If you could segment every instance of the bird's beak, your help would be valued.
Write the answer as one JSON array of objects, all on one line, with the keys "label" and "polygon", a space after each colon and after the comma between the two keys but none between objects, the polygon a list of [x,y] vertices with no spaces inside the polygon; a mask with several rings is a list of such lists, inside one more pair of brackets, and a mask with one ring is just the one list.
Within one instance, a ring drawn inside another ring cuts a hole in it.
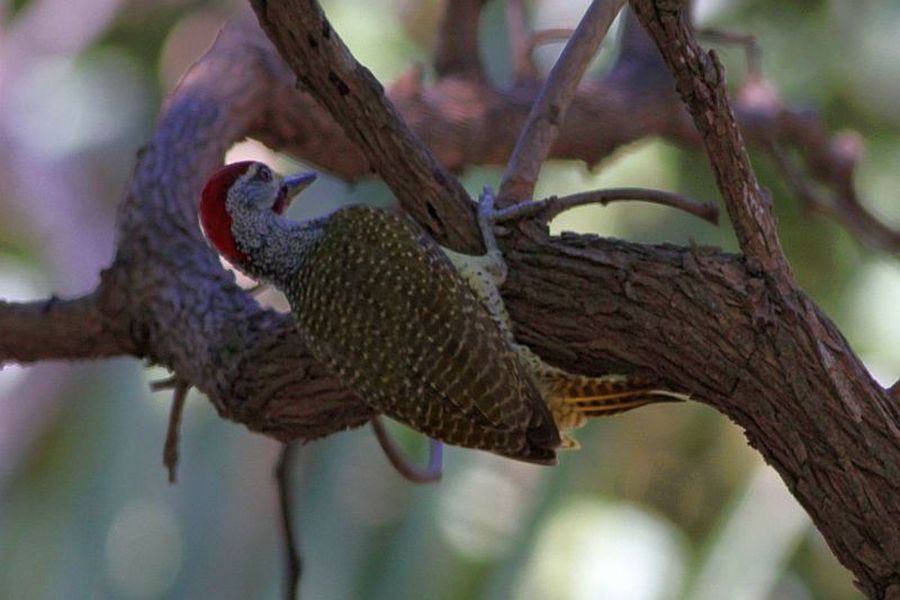
[{"label": "bird's beak", "polygon": [[297,196],[317,179],[317,173],[313,172],[306,172],[284,177],[281,182],[281,186],[273,210],[281,215]]}]

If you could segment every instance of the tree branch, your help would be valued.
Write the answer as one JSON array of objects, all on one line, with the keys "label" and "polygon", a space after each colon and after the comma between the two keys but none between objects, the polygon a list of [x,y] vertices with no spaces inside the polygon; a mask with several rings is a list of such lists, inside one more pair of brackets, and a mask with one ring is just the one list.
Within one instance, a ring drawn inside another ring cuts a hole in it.
[{"label": "tree branch", "polygon": [[[163,453],[163,463],[167,470],[169,483],[174,484],[177,480],[177,469],[179,458],[179,445],[181,424],[185,402],[190,388],[189,384],[175,379],[171,385],[174,389]],[[155,385],[153,389],[159,389]]]},{"label": "tree branch", "polygon": [[[548,158],[578,160],[592,167],[629,144],[644,138],[662,137],[683,148],[696,149],[702,140],[677,99],[668,74],[652,43],[629,12],[623,38],[623,48],[614,67],[604,79],[582,81]],[[424,88],[414,70],[391,85],[387,95],[415,133],[450,171],[459,171],[470,165],[505,165],[542,82],[534,78],[518,79],[510,88],[495,88],[485,83],[450,76]],[[273,148],[280,148],[350,182],[372,175],[369,162],[331,115],[308,94],[296,93],[294,76],[256,28],[247,29],[245,43],[254,49],[266,63],[269,79],[264,85],[273,95],[273,109],[259,118],[266,120],[253,134]],[[792,110],[775,97],[761,106],[757,94],[740,94],[734,112],[749,143],[769,153],[773,138],[802,157],[811,178],[832,191],[838,203],[853,192],[852,173],[856,158],[844,150],[846,134],[830,135],[822,123],[806,110]],[[859,235],[867,241],[894,252],[893,237],[866,230]],[[413,215],[428,209],[422,201]],[[873,228],[886,227],[873,218]],[[447,240],[436,233],[436,239],[447,244]]]},{"label": "tree branch", "polygon": [[439,77],[455,76],[476,81],[483,80],[484,75],[479,55],[479,26],[481,13],[485,0],[444,0],[444,13],[438,33],[437,45],[433,61],[435,71]]},{"label": "tree branch", "polygon": [[366,68],[358,63],[330,24],[315,0],[251,0],[262,26],[297,75],[298,80],[332,115],[353,142],[365,152],[373,170],[387,183],[403,206],[431,234],[444,240],[447,245],[462,251],[478,251],[481,247],[479,238],[472,234],[474,221],[473,204],[465,190],[413,133],[384,94],[382,86]]},{"label": "tree branch", "polygon": [[283,597],[287,600],[296,600],[302,571],[302,562],[298,539],[294,532],[295,525],[294,520],[296,496],[293,492],[291,477],[297,462],[297,456],[300,449],[298,443],[287,443],[282,447],[274,472],[278,493],[280,521],[286,567],[285,572],[284,593]]},{"label": "tree branch", "polygon": [[575,95],[577,87],[590,61],[594,57],[612,22],[624,4],[625,0],[594,0],[585,13],[550,73],[533,105],[510,158],[503,176],[498,195],[499,207],[531,198],[540,169],[559,133],[560,126]]},{"label": "tree branch", "polygon": [[658,48],[675,79],[677,89],[702,137],[721,192],[723,196],[741,248],[750,260],[756,262],[767,272],[780,272],[786,275],[790,272],[777,236],[777,230],[770,202],[764,195],[753,172],[741,133],[729,103],[723,68],[714,52],[705,52],[697,43],[682,3],[670,3],[671,9],[660,8],[660,4],[649,0],[632,2],[632,6],[638,18],[656,42]]},{"label": "tree branch", "polygon": [[43,301],[20,303],[0,301],[0,363],[10,361],[25,363],[41,360],[74,360],[100,358],[133,353],[136,348],[120,335],[121,323],[103,313],[97,293],[70,300],[61,300],[55,296]]},{"label": "tree branch", "polygon": [[268,120],[286,106],[291,114],[299,94],[271,76],[271,51],[262,51],[258,38],[247,37],[245,28],[234,26],[224,30],[206,57],[187,74],[165,109],[151,143],[142,151],[128,195],[120,212],[121,239],[115,262],[103,278],[103,310],[109,314],[124,306],[129,342],[136,354],[166,366],[207,395],[222,416],[242,422],[283,442],[298,438],[310,439],[367,422],[373,413],[312,358],[300,340],[290,316],[262,309],[251,296],[237,286],[203,238],[197,223],[196,204],[203,181],[220,164],[225,150],[239,139],[267,127]]},{"label": "tree branch", "polygon": [[[665,3],[658,0],[631,0],[634,11],[657,45],[676,80],[676,85],[701,134],[751,274],[759,273],[756,307],[748,313],[756,327],[755,339],[764,339],[778,361],[786,366],[803,366],[802,372],[783,372],[779,378],[765,381],[791,388],[787,402],[771,403],[777,392],[764,386],[753,400],[741,393],[743,385],[755,385],[742,378],[735,381],[731,400],[720,408],[746,429],[750,441],[779,473],[812,517],[840,561],[854,571],[865,593],[880,599],[900,582],[900,541],[894,532],[900,513],[900,410],[882,387],[875,383],[831,323],[797,287],[779,243],[773,213],[757,182],[730,106],[721,65],[713,54],[702,51],[693,36],[682,3]],[[857,428],[847,429],[851,423],[866,430],[861,438]],[[746,401],[732,406],[732,402],[743,395]],[[814,405],[821,398],[829,398],[822,405]],[[829,410],[825,418],[819,411]]]},{"label": "tree branch", "polygon": [[[794,162],[780,142],[773,141],[769,148],[769,152],[775,160],[786,181],[794,190],[804,209],[831,217],[852,232],[864,243],[894,253],[900,253],[900,231],[880,221],[862,204],[853,185],[853,172],[861,154],[861,145],[856,134],[846,134],[824,144],[833,157],[827,158],[825,176],[829,178],[831,185],[823,190],[819,190],[812,179]],[[815,164],[817,158],[806,156],[806,162]],[[831,167],[836,164],[847,165],[839,170]],[[821,143],[807,148],[823,148]]]},{"label": "tree branch", "polygon": [[695,201],[675,193],[642,188],[609,188],[578,193],[560,197],[554,196],[535,203],[523,203],[500,210],[495,221],[499,223],[530,217],[538,216],[543,223],[547,223],[562,213],[576,207],[592,204],[608,205],[613,202],[624,201],[641,201],[670,207],[686,212],[713,224],[718,224],[719,208],[712,203]]},{"label": "tree branch", "polygon": [[[702,115],[715,125],[699,137],[681,111],[669,105],[671,80],[656,73],[639,77],[648,60],[627,67],[624,57],[606,80],[582,85],[550,155],[596,162],[623,144],[653,133],[691,145],[706,141],[724,191],[736,186],[746,195],[726,195],[733,220],[742,228],[742,242],[752,260],[707,249],[641,245],[589,236],[550,237],[530,229],[502,240],[511,271],[503,294],[520,339],[553,364],[587,374],[618,372],[649,376],[717,408],[745,429],[749,440],[779,472],[842,561],[855,572],[865,593],[880,599],[900,583],[900,541],[894,533],[900,514],[900,408],[865,370],[835,327],[788,278],[775,278],[767,268],[779,255],[764,231],[752,231],[751,217],[765,230],[768,216],[733,128],[720,131],[719,109],[730,115],[717,66],[697,57],[679,22],[652,25],[659,13],[648,2],[641,5],[671,63],[707,68],[680,89],[711,94],[714,108],[690,95],[688,100],[717,112]],[[250,134],[353,178],[367,173],[369,163],[398,161],[391,178],[410,175],[401,152],[410,142],[407,130],[394,131],[397,120],[338,46],[329,47],[338,79],[351,90],[344,101],[332,97],[337,88],[322,57],[308,64],[310,84],[333,101],[322,110],[310,96],[293,88],[293,78],[255,29],[231,26],[225,30],[208,54],[188,73],[166,107],[153,138],[140,157],[120,218],[120,243],[114,264],[105,272],[98,292],[87,299],[64,302],[41,317],[39,305],[0,304],[0,360],[94,357],[126,352],[164,366],[208,395],[220,414],[281,440],[310,439],[368,422],[373,412],[331,376],[307,352],[289,317],[263,309],[237,285],[202,239],[195,217],[200,185],[232,143]],[[409,84],[393,93],[399,110],[452,167],[504,161],[538,89],[521,81],[504,91],[446,78],[425,92]],[[429,170],[400,185],[404,206],[427,223],[430,201],[446,226],[437,238],[476,239],[477,230],[452,177],[443,186]],[[304,39],[297,28],[285,51],[297,63]],[[375,103],[372,114],[352,108],[362,97]],[[277,31],[296,25],[289,14]],[[267,14],[288,4],[269,2]],[[315,30],[321,52],[324,30]],[[777,105],[774,116],[789,112]]]}]

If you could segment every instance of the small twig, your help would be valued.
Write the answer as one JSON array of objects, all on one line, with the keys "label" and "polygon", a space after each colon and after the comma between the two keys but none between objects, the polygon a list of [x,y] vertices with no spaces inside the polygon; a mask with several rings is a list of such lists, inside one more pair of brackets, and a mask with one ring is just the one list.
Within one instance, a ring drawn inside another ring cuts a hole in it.
[{"label": "small twig", "polygon": [[528,39],[526,45],[526,50],[529,55],[539,46],[549,43],[568,40],[573,34],[574,30],[570,28],[551,28],[534,32]]},{"label": "small twig", "polygon": [[511,47],[514,73],[517,80],[532,79],[538,77],[538,71],[533,59],[533,52],[536,47],[550,42],[567,40],[572,34],[574,30],[570,28],[552,28],[529,33],[527,20],[522,0],[508,0],[506,17],[508,33]]},{"label": "small twig", "polygon": [[713,224],[718,224],[719,212],[718,206],[710,202],[700,202],[672,192],[641,188],[610,188],[584,192],[561,197],[552,196],[541,201],[520,203],[497,211],[494,222],[499,223],[525,218],[531,216],[540,216],[541,221],[547,223],[563,212],[582,205],[593,204],[607,205],[619,201],[642,201],[674,208],[686,212]]},{"label": "small twig", "polygon": [[178,384],[179,380],[176,376],[171,376],[171,377],[164,379],[154,381],[150,383],[150,387],[151,391],[156,392],[176,388]]},{"label": "small twig", "polygon": [[422,469],[411,464],[402,453],[387,430],[380,416],[374,416],[371,421],[378,442],[392,466],[408,481],[419,484],[435,482],[441,479],[442,473],[442,450],[443,446],[441,442],[433,439],[429,439],[429,462],[426,468]]},{"label": "small twig", "polygon": [[818,196],[808,180],[791,160],[783,146],[775,141],[769,144],[769,152],[788,183],[794,190],[800,200],[802,209],[808,211],[830,212],[834,217],[833,211],[826,211],[825,207],[827,203]]},{"label": "small twig", "polygon": [[190,385],[181,381],[176,387],[174,393],[170,413],[164,450],[163,462],[168,471],[169,484],[176,484],[177,476],[177,467],[179,459],[179,450],[180,428],[182,420],[183,411]]},{"label": "small twig", "polygon": [[596,53],[612,22],[624,3],[624,0],[594,0],[587,10],[546,80],[539,95],[533,105],[506,167],[498,196],[501,206],[531,197],[540,168],[557,136],[569,105],[586,68]]},{"label": "small twig", "polygon": [[296,458],[299,445],[295,443],[287,443],[283,447],[276,466],[275,475],[278,490],[279,504],[282,532],[287,564],[284,595],[287,600],[294,600],[297,596],[302,567],[298,544],[293,529],[293,496],[291,492],[290,477]]},{"label": "small twig", "polygon": [[761,60],[761,49],[755,36],[751,34],[739,32],[711,28],[709,29],[701,29],[697,31],[698,36],[713,42],[723,44],[728,44],[740,46],[744,49],[747,66],[748,75],[755,78],[760,77],[762,73]]},{"label": "small twig", "polygon": [[179,458],[179,449],[180,429],[185,402],[191,385],[176,375],[168,378],[151,382],[150,387],[153,392],[174,389],[172,405],[171,404],[163,455],[163,463],[168,472],[168,480],[171,485],[177,482],[177,466]]},{"label": "small twig", "polygon": [[768,143],[768,149],[785,178],[800,200],[801,206],[805,211],[819,213],[841,224],[855,235],[858,240],[865,245],[876,246],[894,253],[900,251],[900,232],[883,223],[861,204],[852,187],[848,186],[843,190],[832,190],[828,197],[813,186],[812,182],[792,160],[782,145],[777,142]]}]

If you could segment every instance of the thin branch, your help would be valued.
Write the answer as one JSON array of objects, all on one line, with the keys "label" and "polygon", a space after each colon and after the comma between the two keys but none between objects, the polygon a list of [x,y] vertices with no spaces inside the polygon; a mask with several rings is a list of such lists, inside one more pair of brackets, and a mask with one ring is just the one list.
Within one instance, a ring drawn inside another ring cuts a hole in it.
[{"label": "thin branch", "polygon": [[499,210],[494,221],[500,223],[522,219],[528,217],[537,217],[544,223],[548,223],[560,214],[575,207],[592,204],[606,205],[619,201],[641,201],[674,208],[686,212],[713,224],[718,224],[719,208],[712,202],[699,202],[676,193],[642,188],[609,188],[578,193],[561,197],[552,196],[541,201],[521,203]]},{"label": "thin branch", "polygon": [[565,41],[569,39],[573,34],[575,30],[568,28],[551,28],[534,32],[528,39],[526,46],[529,55],[539,46],[554,42]]},{"label": "thin branch", "polygon": [[518,80],[537,78],[538,73],[533,61],[528,43],[529,33],[528,21],[525,13],[524,0],[506,0],[506,12],[507,28],[511,50],[514,76]]},{"label": "thin branch", "polygon": [[778,141],[769,145],[769,151],[786,180],[793,189],[805,210],[822,214],[840,223],[846,228],[856,234],[856,238],[865,245],[880,247],[893,253],[900,253],[900,232],[883,223],[861,204],[852,187],[843,187],[842,192],[827,187],[830,194],[826,195],[814,187],[811,180],[792,160],[785,148]]},{"label": "thin branch", "polygon": [[415,466],[408,461],[387,430],[380,416],[375,416],[371,422],[378,442],[392,466],[397,470],[399,474],[412,483],[422,484],[436,482],[442,478],[442,466],[443,446],[441,442],[433,439],[429,439],[429,459],[427,467],[423,469]]},{"label": "thin branch", "polygon": [[177,469],[179,458],[179,448],[180,430],[185,402],[191,385],[186,382],[180,381],[175,384],[172,403],[169,418],[163,456],[163,463],[168,472],[168,479],[170,484],[176,483],[177,477]]},{"label": "thin branch", "polygon": [[540,169],[557,137],[561,125],[581,79],[589,63],[596,53],[614,19],[624,4],[624,0],[594,0],[587,10],[546,80],[540,94],[533,104],[527,120],[505,169],[498,196],[500,206],[531,198]]},{"label": "thin branch", "polygon": [[459,181],[445,169],[411,130],[385,95],[382,86],[367,69],[356,61],[315,0],[251,0],[263,28],[297,75],[299,81],[332,115],[349,137],[366,155],[372,167],[390,187],[402,205],[433,236],[449,247],[462,251],[477,252],[482,244],[475,233],[473,203]]},{"label": "thin branch", "polygon": [[714,51],[705,52],[696,41],[684,3],[674,3],[663,9],[653,0],[632,0],[631,5],[639,19],[653,38],[676,81],[676,86],[701,136],[741,247],[753,267],[772,273],[780,273],[789,278],[790,270],[777,236],[777,229],[770,203],[760,188],[729,102],[724,71]]},{"label": "thin branch", "polygon": [[761,51],[756,36],[747,33],[717,29],[709,28],[697,30],[697,35],[715,43],[737,45],[744,49],[748,75],[752,77],[760,77],[762,73],[761,56]]},{"label": "thin branch", "polygon": [[170,377],[150,382],[149,386],[152,392],[156,392],[161,391],[175,389],[180,381],[177,376],[172,376]]},{"label": "thin branch", "polygon": [[286,562],[284,596],[285,600],[295,600],[297,596],[302,569],[302,563],[300,555],[298,542],[294,532],[294,496],[292,492],[291,477],[299,449],[299,444],[295,442],[283,445],[275,470],[276,485],[277,484],[283,544]]},{"label": "thin branch", "polygon": [[484,76],[480,59],[479,26],[484,0],[444,0],[444,11],[437,37],[437,44],[433,61],[436,74],[440,77],[457,76],[474,80],[483,80]]}]

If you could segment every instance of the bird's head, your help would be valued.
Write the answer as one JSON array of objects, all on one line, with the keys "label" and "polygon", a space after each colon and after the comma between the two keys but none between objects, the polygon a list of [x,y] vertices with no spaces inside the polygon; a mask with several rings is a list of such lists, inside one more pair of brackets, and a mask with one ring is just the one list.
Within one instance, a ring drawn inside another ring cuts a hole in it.
[{"label": "bird's head", "polygon": [[202,191],[199,212],[202,229],[207,238],[220,254],[233,263],[240,264],[247,262],[247,257],[238,247],[232,229],[232,224],[236,219],[267,211],[282,215],[295,197],[315,180],[317,174],[310,172],[284,177],[274,172],[265,164],[254,161],[243,161],[224,166],[208,179]]}]

